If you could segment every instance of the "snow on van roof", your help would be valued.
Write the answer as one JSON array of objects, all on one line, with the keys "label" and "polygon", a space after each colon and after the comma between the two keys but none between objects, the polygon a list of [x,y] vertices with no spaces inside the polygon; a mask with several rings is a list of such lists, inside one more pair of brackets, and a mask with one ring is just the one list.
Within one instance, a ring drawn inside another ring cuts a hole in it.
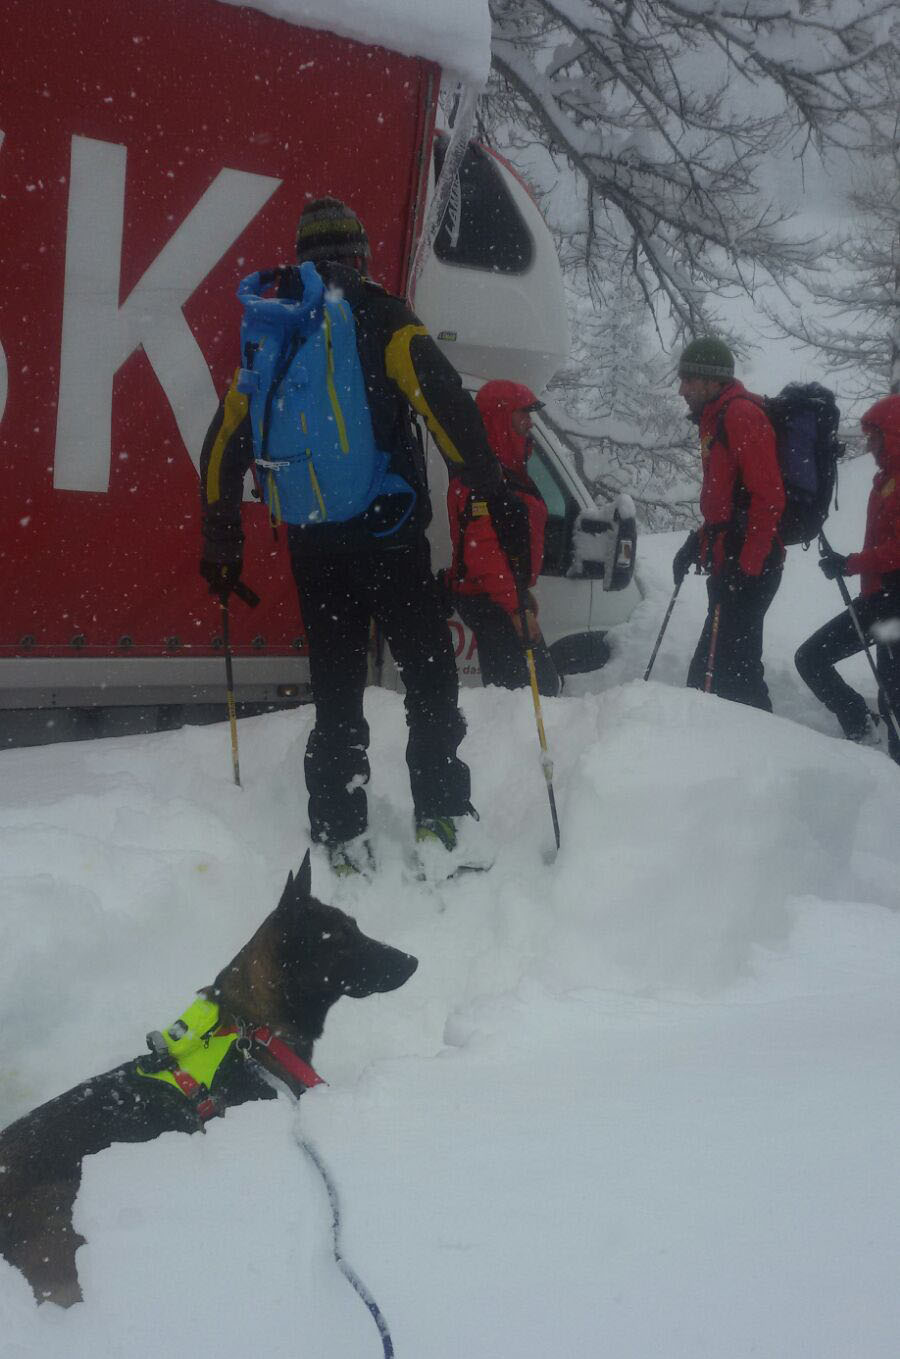
[{"label": "snow on van roof", "polygon": [[374,5],[371,0],[221,0],[229,4],[242,4],[299,26],[324,30],[365,43],[376,44],[407,55],[424,57],[440,65],[445,72],[453,74],[470,84],[481,86],[486,83],[490,62],[490,20],[487,0],[380,0]]}]

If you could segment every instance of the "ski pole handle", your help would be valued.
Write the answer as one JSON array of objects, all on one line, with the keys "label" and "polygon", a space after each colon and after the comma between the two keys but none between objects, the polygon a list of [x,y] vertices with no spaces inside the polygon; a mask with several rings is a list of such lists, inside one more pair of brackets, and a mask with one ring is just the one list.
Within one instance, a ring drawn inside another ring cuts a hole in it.
[{"label": "ski pole handle", "polygon": [[254,608],[258,606],[260,602],[260,597],[248,586],[243,582],[239,580],[232,588],[232,592],[239,598],[249,607]]}]

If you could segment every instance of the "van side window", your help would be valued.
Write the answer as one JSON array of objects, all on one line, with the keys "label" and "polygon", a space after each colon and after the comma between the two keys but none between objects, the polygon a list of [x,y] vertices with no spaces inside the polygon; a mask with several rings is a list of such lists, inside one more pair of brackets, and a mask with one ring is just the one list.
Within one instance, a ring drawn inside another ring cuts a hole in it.
[{"label": "van side window", "polygon": [[[449,205],[434,244],[434,252],[438,259],[447,264],[509,274],[520,274],[528,269],[533,259],[534,247],[531,235],[503,181],[493,157],[478,144],[469,143]],[[434,176],[440,173],[448,143],[447,134],[437,133],[434,144]]]},{"label": "van side window", "polygon": [[548,517],[545,533],[544,561],[541,575],[564,576],[571,564],[572,554],[572,529],[580,508],[552,466],[538,441],[534,440],[526,471],[536,485],[548,510]]}]

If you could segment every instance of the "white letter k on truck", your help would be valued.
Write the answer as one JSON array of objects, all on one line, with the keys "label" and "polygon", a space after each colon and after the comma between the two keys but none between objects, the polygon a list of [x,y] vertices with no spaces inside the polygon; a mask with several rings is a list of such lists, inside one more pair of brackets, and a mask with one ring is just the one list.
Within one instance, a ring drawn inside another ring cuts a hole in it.
[{"label": "white letter k on truck", "polygon": [[183,305],[279,186],[280,179],[227,169],[221,171],[157,256],[123,304],[119,306],[127,149],[121,145],[77,136],[72,139],[61,356],[54,473],[54,484],[57,489],[105,492],[109,487],[113,378],[137,347],[142,346],[173,410],[180,434],[194,464],[198,467],[202,441],[218,400],[205,358],[183,314]]}]

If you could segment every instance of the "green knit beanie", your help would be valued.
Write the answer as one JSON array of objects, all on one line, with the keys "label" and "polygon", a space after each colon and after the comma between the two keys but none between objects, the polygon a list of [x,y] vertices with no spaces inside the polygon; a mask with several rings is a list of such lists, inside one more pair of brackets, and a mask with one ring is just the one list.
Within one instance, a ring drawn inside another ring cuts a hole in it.
[{"label": "green knit beanie", "polygon": [[296,246],[298,261],[310,260],[314,262],[328,261],[339,262],[361,258],[368,261],[371,255],[369,243],[364,227],[355,213],[339,200],[331,197],[324,197],[308,202],[305,206],[297,229]]},{"label": "green knit beanie", "polygon": [[690,342],[684,349],[679,360],[678,371],[679,377],[688,378],[692,377],[727,380],[734,378],[734,356],[726,344],[722,341],[713,337],[704,337]]}]

